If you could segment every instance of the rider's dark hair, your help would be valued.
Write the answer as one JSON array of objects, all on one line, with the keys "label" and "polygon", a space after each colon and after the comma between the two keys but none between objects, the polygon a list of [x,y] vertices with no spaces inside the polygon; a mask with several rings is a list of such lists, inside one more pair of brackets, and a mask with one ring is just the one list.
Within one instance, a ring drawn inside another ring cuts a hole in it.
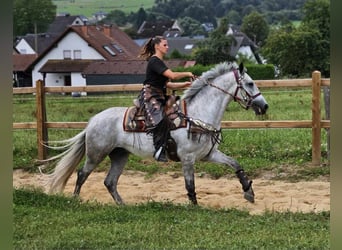
[{"label": "rider's dark hair", "polygon": [[147,42],[142,49],[140,55],[138,56],[145,59],[149,59],[155,52],[155,45],[160,43],[163,39],[164,40],[166,39],[162,36],[157,36],[150,38]]}]

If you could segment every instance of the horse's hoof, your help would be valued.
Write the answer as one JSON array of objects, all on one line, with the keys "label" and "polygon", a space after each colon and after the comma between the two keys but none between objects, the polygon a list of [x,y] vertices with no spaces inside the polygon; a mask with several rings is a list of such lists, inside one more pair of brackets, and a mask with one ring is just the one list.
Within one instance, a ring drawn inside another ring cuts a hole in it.
[{"label": "horse's hoof", "polygon": [[254,198],[254,192],[251,186],[250,187],[247,191],[244,192],[244,198],[248,201],[252,203],[256,202],[255,201]]}]

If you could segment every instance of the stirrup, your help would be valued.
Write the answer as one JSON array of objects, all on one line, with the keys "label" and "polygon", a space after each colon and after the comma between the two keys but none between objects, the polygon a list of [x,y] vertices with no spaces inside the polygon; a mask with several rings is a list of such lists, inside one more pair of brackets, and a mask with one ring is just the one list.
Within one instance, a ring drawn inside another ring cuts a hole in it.
[{"label": "stirrup", "polygon": [[164,148],[162,147],[161,147],[154,153],[154,157],[157,161],[166,162],[168,161],[166,157]]}]

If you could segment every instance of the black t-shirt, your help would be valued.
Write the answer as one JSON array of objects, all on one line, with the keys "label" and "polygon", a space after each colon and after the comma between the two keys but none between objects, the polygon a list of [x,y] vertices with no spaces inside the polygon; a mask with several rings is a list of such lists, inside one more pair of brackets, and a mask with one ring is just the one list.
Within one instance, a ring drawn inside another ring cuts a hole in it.
[{"label": "black t-shirt", "polygon": [[166,84],[168,80],[169,79],[162,74],[162,73],[168,69],[168,68],[162,60],[155,56],[153,56],[149,59],[148,64],[146,70],[146,78],[144,82],[144,84],[149,84],[154,87],[156,87],[163,90],[166,88]]}]

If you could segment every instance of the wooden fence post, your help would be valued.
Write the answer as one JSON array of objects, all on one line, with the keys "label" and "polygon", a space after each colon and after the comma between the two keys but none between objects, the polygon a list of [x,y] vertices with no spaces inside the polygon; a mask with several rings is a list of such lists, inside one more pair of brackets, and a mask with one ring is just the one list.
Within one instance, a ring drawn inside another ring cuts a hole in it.
[{"label": "wooden fence post", "polygon": [[[325,116],[324,120],[330,120],[330,86],[326,86],[323,88],[324,94],[324,98]],[[326,128],[327,142],[327,158],[330,163],[330,128]]]},{"label": "wooden fence post", "polygon": [[48,139],[48,135],[47,128],[45,124],[46,120],[46,115],[45,96],[44,83],[42,80],[38,80],[37,82],[36,80],[36,102],[37,106],[36,110],[37,126],[37,136],[38,156],[38,160],[42,160],[46,159],[47,153],[47,148],[43,145],[47,143]]},{"label": "wooden fence post", "polygon": [[314,71],[312,74],[312,164],[315,165],[320,165],[321,157],[321,110],[320,106],[321,92],[321,73],[318,71]]}]

